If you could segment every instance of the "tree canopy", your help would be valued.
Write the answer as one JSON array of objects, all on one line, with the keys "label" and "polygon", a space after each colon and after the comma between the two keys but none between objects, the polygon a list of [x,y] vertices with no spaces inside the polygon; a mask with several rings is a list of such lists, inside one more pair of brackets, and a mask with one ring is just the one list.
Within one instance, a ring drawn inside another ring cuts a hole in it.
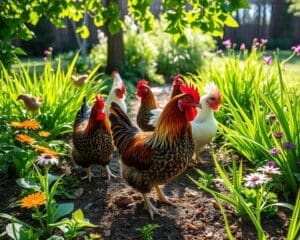
[{"label": "tree canopy", "polygon": [[[0,33],[0,41],[1,61],[11,59],[14,54],[19,53],[23,53],[21,49],[15,48],[11,45],[11,40],[16,39],[28,40],[35,35],[30,29],[30,25],[36,25],[41,18],[45,17],[58,27],[65,27],[63,19],[69,19],[76,22],[81,22],[86,12],[93,20],[95,26],[100,27],[106,24],[110,33],[114,34],[120,31],[123,26],[120,7],[117,0],[110,1],[88,0],[17,0],[13,1],[9,0],[2,0],[0,3],[0,22],[1,26]],[[232,16],[233,12],[241,8],[248,8],[248,0],[162,0],[162,17],[168,21],[168,27],[164,30],[173,35],[175,40],[179,43],[186,43],[186,38],[183,31],[188,27],[200,29],[204,32],[210,33],[214,36],[222,37],[224,26],[235,27],[239,26]],[[153,29],[154,16],[149,9],[153,0],[128,0],[128,12],[146,32]],[[85,25],[81,25],[76,30],[83,39],[89,37],[89,28]]]}]

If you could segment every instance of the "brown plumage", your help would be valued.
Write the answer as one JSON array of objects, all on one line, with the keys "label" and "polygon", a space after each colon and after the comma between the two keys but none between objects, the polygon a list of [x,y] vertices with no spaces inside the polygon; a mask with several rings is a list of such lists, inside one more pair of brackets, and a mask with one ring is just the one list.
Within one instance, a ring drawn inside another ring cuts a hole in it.
[{"label": "brown plumage", "polygon": [[176,96],[170,100],[164,109],[156,127],[153,132],[141,132],[132,123],[126,114],[120,108],[117,104],[112,102],[110,118],[114,142],[121,156],[122,172],[123,177],[127,182],[131,186],[142,193],[147,208],[152,218],[154,213],[158,213],[158,211],[151,203],[147,195],[154,186],[156,189],[160,200],[164,202],[171,203],[161,191],[159,185],[167,182],[184,171],[193,154],[194,148],[192,137],[190,121],[192,121],[197,113],[196,106],[198,106],[200,98],[196,89],[190,86],[183,89],[183,94]]},{"label": "brown plumage", "polygon": [[17,99],[17,100],[21,100],[23,101],[26,108],[28,110],[33,112],[39,109],[42,104],[43,100],[40,98],[34,96],[30,94],[20,94]]},{"label": "brown plumage", "polygon": [[153,131],[154,127],[149,124],[149,121],[152,115],[151,110],[156,109],[157,109],[157,105],[152,91],[148,84],[148,82],[144,80],[140,80],[137,85],[137,93],[136,91],[137,96],[141,98],[141,102],[137,115],[137,125],[144,131]]},{"label": "brown plumage", "polygon": [[74,131],[72,136],[73,144],[73,149],[72,153],[73,159],[77,164],[87,169],[87,176],[90,182],[92,175],[90,168],[91,164],[98,164],[103,166],[106,168],[108,175],[109,180],[111,175],[113,176],[108,167],[108,165],[112,158],[113,147],[112,138],[110,127],[110,123],[106,116],[104,112],[104,100],[96,95],[96,101],[90,111],[86,105],[86,101],[84,98],[81,108],[77,113],[76,118],[74,124]]}]

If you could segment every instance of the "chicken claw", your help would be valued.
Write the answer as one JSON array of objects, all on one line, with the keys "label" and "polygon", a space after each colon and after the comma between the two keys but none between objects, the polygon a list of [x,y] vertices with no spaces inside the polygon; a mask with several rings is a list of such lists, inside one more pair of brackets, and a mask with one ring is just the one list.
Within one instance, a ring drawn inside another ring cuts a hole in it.
[{"label": "chicken claw", "polygon": [[109,166],[107,165],[105,166],[108,177],[109,182],[111,180],[111,176],[113,178],[116,178],[116,175],[113,174],[109,168]]},{"label": "chicken claw", "polygon": [[158,196],[160,202],[163,202],[171,205],[176,207],[176,204],[173,202],[167,197],[165,195],[162,191],[158,185],[155,185],[155,188],[157,192]]},{"label": "chicken claw", "polygon": [[94,178],[99,176],[96,176],[92,173],[91,168],[92,167],[88,167],[87,169],[86,167],[86,174],[87,172],[86,176],[85,176],[80,179],[84,180],[82,179],[88,179],[89,182],[91,182],[91,180],[94,176]]},{"label": "chicken claw", "polygon": [[154,207],[149,199],[146,194],[142,194],[144,199],[145,206],[146,208],[149,212],[151,219],[154,220],[154,219],[153,215],[155,214],[160,215],[160,213],[158,209]]}]

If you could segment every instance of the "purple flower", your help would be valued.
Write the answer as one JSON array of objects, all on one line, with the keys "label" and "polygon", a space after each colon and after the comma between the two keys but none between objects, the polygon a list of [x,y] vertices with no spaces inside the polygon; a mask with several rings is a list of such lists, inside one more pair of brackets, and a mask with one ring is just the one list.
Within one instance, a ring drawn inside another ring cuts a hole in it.
[{"label": "purple flower", "polygon": [[225,47],[229,49],[230,47],[231,49],[232,43],[230,39],[226,39],[228,40],[225,40],[222,42]]},{"label": "purple flower", "polygon": [[240,46],[240,50],[245,50],[246,48],[245,42],[244,44],[243,42]]},{"label": "purple flower", "polygon": [[268,41],[268,39],[261,38],[261,40],[260,40],[262,45],[266,44]]},{"label": "purple flower", "polygon": [[272,64],[273,58],[272,60],[272,56],[264,56],[264,59],[265,63],[269,65]]},{"label": "purple flower", "polygon": [[281,132],[275,132],[277,133],[273,133],[273,136],[278,139],[281,139],[283,137],[283,133]]},{"label": "purple flower", "polygon": [[285,142],[282,144],[285,149],[293,149],[297,146],[296,145],[292,143],[287,141],[288,142]]},{"label": "purple flower", "polygon": [[44,54],[46,57],[52,53],[48,50],[46,50],[45,49]]},{"label": "purple flower", "polygon": [[266,117],[267,120],[276,120],[276,118],[277,118],[275,114],[271,113],[273,114],[268,114]]},{"label": "purple flower", "polygon": [[300,44],[299,44],[297,45],[296,45],[291,48],[294,52],[296,55],[300,55]]},{"label": "purple flower", "polygon": [[216,53],[218,54],[216,55],[221,55],[219,56],[223,55],[223,51],[220,49],[218,49]]},{"label": "purple flower", "polygon": [[277,165],[275,161],[270,161],[266,163],[266,166],[270,167],[274,167],[274,169]]},{"label": "purple flower", "polygon": [[280,149],[273,147],[275,148],[273,148],[269,150],[269,154],[274,155],[279,155],[281,153]]}]

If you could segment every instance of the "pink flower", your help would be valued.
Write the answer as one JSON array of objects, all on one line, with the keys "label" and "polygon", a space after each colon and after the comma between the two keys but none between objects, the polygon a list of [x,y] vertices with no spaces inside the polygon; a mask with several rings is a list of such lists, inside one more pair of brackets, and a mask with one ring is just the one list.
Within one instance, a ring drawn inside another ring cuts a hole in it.
[{"label": "pink flower", "polygon": [[45,49],[44,54],[46,57],[52,53],[48,50],[46,50]]},{"label": "pink flower", "polygon": [[226,39],[228,40],[225,40],[222,42],[225,47],[229,49],[230,47],[231,49],[232,43],[230,39]]},{"label": "pink flower", "polygon": [[260,40],[262,45],[265,45],[268,41],[268,39],[261,38],[261,40]]},{"label": "pink flower", "polygon": [[240,46],[240,50],[245,50],[246,48],[245,42],[244,44],[243,42]]},{"label": "pink flower", "polygon": [[283,137],[283,133],[281,132],[277,132],[273,133],[273,136],[278,139],[281,139]]},{"label": "pink flower", "polygon": [[270,115],[269,113],[266,117],[267,120],[276,120],[277,118],[275,114],[271,113]]},{"label": "pink flower", "polygon": [[264,59],[265,63],[269,65],[272,64],[273,58],[272,60],[272,56],[264,56]]},{"label": "pink flower", "polygon": [[218,49],[216,53],[218,53],[216,54],[222,56],[223,55],[223,51],[220,49]]},{"label": "pink flower", "polygon": [[291,48],[294,52],[296,55],[300,55],[300,44],[299,44],[297,45],[296,45]]},{"label": "pink flower", "polygon": [[266,174],[255,172],[257,173],[252,173],[244,177],[245,185],[246,187],[253,188],[260,187],[262,184],[267,183],[271,180]]},{"label": "pink flower", "polygon": [[273,147],[275,148],[270,149],[269,152],[270,155],[279,155],[281,153],[280,149]]},{"label": "pink flower", "polygon": [[280,169],[275,167],[276,166],[270,165],[266,164],[268,165],[262,166],[264,167],[260,167],[256,170],[259,172],[262,172],[264,174],[269,175],[267,176],[278,174],[276,175],[280,175],[281,174]]}]

